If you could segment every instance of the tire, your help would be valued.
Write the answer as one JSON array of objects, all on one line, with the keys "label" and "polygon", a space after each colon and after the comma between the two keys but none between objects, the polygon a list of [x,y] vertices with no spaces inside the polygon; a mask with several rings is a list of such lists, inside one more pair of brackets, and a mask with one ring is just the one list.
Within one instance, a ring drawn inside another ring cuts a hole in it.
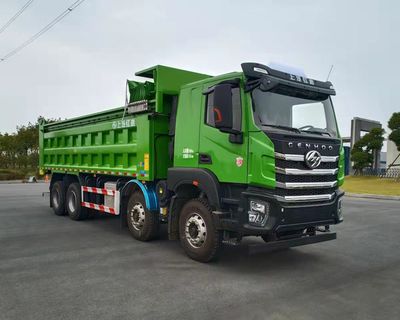
[{"label": "tire", "polygon": [[69,216],[72,220],[83,220],[87,218],[88,214],[86,208],[82,207],[81,204],[81,191],[80,184],[75,182],[69,185],[66,195],[66,202],[65,206]]},{"label": "tire", "polygon": [[63,183],[62,181],[56,181],[52,186],[51,193],[51,197],[50,202],[51,200],[51,205],[55,214],[59,216],[62,216],[66,214],[65,205],[65,194],[64,190]]},{"label": "tire", "polygon": [[130,195],[128,202],[127,209],[127,215],[126,213],[128,227],[131,234],[135,239],[142,241],[149,241],[159,236],[159,219],[158,212],[153,212],[148,210],[145,203],[145,199],[142,192],[136,191]]},{"label": "tire", "polygon": [[208,262],[217,259],[221,251],[222,245],[222,232],[216,229],[214,223],[212,216],[212,211],[208,203],[205,199],[194,199],[189,201],[183,206],[179,219],[179,232],[181,245],[188,256],[194,260],[201,262]]}]

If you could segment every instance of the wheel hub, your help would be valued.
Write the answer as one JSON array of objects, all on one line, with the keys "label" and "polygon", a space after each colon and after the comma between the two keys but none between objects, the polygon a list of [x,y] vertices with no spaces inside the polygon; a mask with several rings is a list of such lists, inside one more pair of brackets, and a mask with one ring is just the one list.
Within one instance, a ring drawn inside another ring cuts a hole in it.
[{"label": "wheel hub", "polygon": [[185,234],[186,238],[190,245],[194,247],[194,248],[198,248],[202,246],[206,240],[207,232],[205,221],[203,219],[199,214],[195,213],[191,214],[193,215],[190,215],[186,222],[185,229]]},{"label": "wheel hub", "polygon": [[144,206],[140,203],[136,203],[132,208],[130,214],[132,225],[136,230],[141,230],[143,227],[145,220],[145,213]]}]

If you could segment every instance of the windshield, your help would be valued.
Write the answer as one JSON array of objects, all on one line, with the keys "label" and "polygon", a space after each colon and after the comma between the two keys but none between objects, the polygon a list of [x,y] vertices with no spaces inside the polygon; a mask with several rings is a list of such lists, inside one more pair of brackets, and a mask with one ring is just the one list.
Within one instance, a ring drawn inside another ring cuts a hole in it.
[{"label": "windshield", "polygon": [[274,127],[299,132],[306,132],[314,134],[327,135],[337,138],[337,130],[335,118],[331,101],[328,95],[316,95],[312,100],[307,96],[295,95],[297,96],[286,95],[274,92],[267,91],[263,91],[257,88],[252,91],[254,118],[257,124],[264,127]]}]

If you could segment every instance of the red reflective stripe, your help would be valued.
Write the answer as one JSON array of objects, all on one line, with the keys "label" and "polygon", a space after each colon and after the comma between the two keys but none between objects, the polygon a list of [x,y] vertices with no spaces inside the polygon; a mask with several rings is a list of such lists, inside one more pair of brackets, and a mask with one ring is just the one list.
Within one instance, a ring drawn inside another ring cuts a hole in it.
[{"label": "red reflective stripe", "polygon": [[86,207],[92,209],[99,210],[97,211],[105,212],[116,215],[115,209],[113,208],[102,205],[100,205],[88,202],[81,202],[81,206]]},{"label": "red reflective stripe", "polygon": [[82,190],[85,192],[101,194],[106,195],[110,195],[114,196],[115,194],[115,190],[111,190],[99,188],[92,187],[82,186]]}]

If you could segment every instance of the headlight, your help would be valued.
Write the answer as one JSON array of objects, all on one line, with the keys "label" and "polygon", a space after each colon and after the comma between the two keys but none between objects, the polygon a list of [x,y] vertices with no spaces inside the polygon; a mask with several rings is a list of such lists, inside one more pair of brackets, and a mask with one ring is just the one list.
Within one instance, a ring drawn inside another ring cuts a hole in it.
[{"label": "headlight", "polygon": [[268,218],[269,212],[269,204],[265,202],[261,201],[254,200],[250,200],[249,204],[249,208],[248,215],[249,223],[254,225],[261,226],[265,225],[266,222]]},{"label": "headlight", "polygon": [[261,213],[265,213],[265,204],[263,203],[258,202],[254,201],[250,201],[250,211],[258,212]]}]

